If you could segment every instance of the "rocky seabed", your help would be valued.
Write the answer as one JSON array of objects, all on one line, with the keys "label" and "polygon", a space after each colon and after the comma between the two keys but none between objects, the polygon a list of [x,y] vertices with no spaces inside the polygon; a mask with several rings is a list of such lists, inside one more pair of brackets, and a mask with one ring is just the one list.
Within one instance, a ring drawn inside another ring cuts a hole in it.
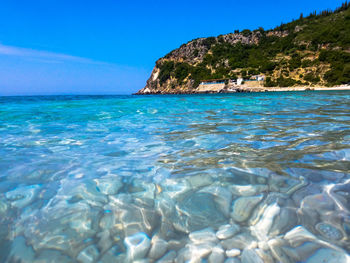
[{"label": "rocky seabed", "polygon": [[[207,262],[212,263],[306,262],[310,263],[327,262],[341,263],[350,262],[349,249],[350,218],[349,207],[349,198],[350,180],[340,183],[328,183],[339,180],[339,174],[334,178],[327,177],[328,185],[324,180],[319,183],[311,183],[304,177],[299,178],[269,174],[265,176],[258,176],[237,170],[230,178],[203,174],[180,178],[169,178],[160,183],[147,182],[139,179],[124,181],[117,177],[99,178],[67,186],[71,181],[64,179],[57,194],[44,202],[51,195],[37,185],[20,187],[3,194],[0,201],[0,213],[3,227],[7,221],[9,255],[5,262],[160,262]],[[10,216],[15,210],[20,217],[11,223]]]}]

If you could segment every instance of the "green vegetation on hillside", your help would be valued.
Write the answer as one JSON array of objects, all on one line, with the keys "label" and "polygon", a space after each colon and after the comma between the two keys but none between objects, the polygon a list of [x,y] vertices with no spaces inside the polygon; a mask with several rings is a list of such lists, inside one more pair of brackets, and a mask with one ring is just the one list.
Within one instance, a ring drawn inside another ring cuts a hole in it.
[{"label": "green vegetation on hillside", "polygon": [[[206,38],[201,43],[207,50],[206,54],[200,59],[192,62],[176,62],[170,54],[156,63],[160,71],[158,80],[162,86],[169,78],[175,78],[180,86],[188,81],[192,81],[193,87],[197,87],[202,79],[225,79],[240,76],[248,78],[252,75],[261,74],[266,75],[265,86],[321,85],[330,85],[328,86],[350,83],[350,3],[345,2],[341,7],[334,11],[327,10],[319,14],[313,13],[306,17],[301,15],[299,19],[289,23],[280,25],[273,30],[265,31],[261,28],[255,31],[245,30],[239,33],[246,37],[259,32],[259,43],[251,46],[240,42],[233,45],[225,41],[223,36]],[[199,51],[197,47],[191,55],[195,57],[199,56]]]}]

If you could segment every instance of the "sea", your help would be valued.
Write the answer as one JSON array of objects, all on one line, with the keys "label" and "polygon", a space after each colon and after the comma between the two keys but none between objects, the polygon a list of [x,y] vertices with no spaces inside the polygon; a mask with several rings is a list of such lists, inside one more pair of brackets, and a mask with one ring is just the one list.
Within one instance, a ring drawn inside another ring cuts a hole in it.
[{"label": "sea", "polygon": [[0,262],[144,262],[172,262],[247,263],[274,262],[341,263],[350,261],[350,91],[306,91],[300,92],[245,93],[201,95],[99,96],[50,96],[0,97]]}]

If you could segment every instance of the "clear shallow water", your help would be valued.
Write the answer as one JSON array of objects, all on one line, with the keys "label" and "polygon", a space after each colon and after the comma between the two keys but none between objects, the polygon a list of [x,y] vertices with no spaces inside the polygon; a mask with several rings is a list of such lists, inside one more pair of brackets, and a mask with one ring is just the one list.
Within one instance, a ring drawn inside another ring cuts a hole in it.
[{"label": "clear shallow water", "polygon": [[0,97],[0,262],[163,262],[310,262],[349,262],[350,241],[350,93],[341,91],[255,94],[180,96],[158,96]]}]

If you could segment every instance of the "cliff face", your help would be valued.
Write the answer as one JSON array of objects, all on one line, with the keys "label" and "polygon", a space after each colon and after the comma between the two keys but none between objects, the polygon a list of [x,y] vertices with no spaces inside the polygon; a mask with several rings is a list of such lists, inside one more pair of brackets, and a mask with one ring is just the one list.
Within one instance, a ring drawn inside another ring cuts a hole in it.
[{"label": "cliff face", "polygon": [[[176,65],[188,65],[194,67],[203,63],[204,57],[209,54],[212,46],[218,43],[226,43],[232,45],[236,45],[237,43],[241,43],[245,45],[257,45],[262,35],[259,31],[244,35],[240,33],[223,35],[217,37],[201,38],[193,40],[172,51],[164,57],[158,60],[145,87],[138,92],[138,94],[166,94],[191,93],[195,92],[198,85],[192,77],[190,73],[182,80],[177,77],[181,73],[181,69],[176,68]],[[169,74],[163,73],[168,69],[164,69],[164,65],[169,65]],[[282,35],[284,32],[276,32],[277,35]],[[175,64],[169,64],[173,62]],[[184,72],[187,69],[183,69]]]},{"label": "cliff face", "polygon": [[345,4],[333,12],[329,11],[322,12],[318,16],[314,13],[307,17],[277,27],[273,30],[265,31],[261,28],[254,31],[245,30],[240,32],[223,35],[217,37],[201,38],[193,40],[166,55],[158,60],[145,87],[138,92],[138,94],[160,94],[193,93],[199,92],[198,86],[202,80],[219,79],[224,80],[242,78],[247,80],[256,75],[262,75],[266,76],[263,86],[269,87],[284,86],[295,86],[336,85],[350,82],[350,11],[349,4]]}]

